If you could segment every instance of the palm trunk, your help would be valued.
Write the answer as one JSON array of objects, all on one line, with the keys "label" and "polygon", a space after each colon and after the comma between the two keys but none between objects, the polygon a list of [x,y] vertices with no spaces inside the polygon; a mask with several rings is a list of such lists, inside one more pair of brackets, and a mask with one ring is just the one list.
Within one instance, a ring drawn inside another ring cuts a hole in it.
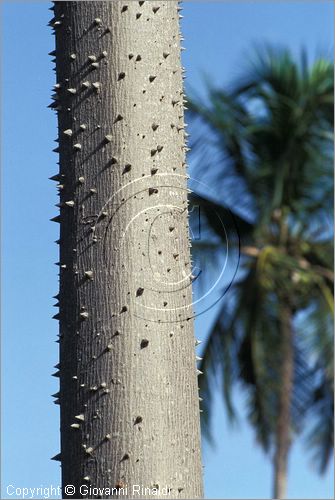
[{"label": "palm trunk", "polygon": [[276,435],[276,444],[274,460],[274,476],[273,499],[283,499],[286,495],[288,457],[290,446],[291,408],[293,381],[294,352],[293,347],[292,322],[292,315],[290,307],[286,301],[281,312],[281,341],[282,353],[281,358],[282,362],[281,367],[281,384],[279,396],[278,417]]},{"label": "palm trunk", "polygon": [[[178,10],[177,1],[55,2],[56,56],[60,167],[59,183],[60,197],[60,367],[61,455],[63,498],[92,498],[92,488],[100,488],[100,498],[125,497],[149,497],[154,488],[166,488],[174,498],[200,498],[202,494],[199,411],[194,348],[190,258],[187,207],[182,80]],[[75,487],[75,496],[65,492],[69,483]],[[163,491],[154,498],[167,498]],[[135,485],[146,490],[132,490]]]}]

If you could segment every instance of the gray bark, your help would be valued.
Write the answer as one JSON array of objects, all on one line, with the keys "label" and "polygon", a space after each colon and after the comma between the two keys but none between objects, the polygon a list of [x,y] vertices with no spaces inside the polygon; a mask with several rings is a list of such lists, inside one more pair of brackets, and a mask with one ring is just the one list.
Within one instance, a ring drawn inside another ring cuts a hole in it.
[{"label": "gray bark", "polygon": [[[182,79],[178,9],[176,1],[86,2],[55,2],[56,59],[58,120],[59,127],[60,179],[60,388],[62,485],[75,485],[77,498],[92,497],[92,493],[80,493],[80,485],[103,488],[129,488],[120,497],[149,497],[148,491],[135,496],[131,486],[170,488],[171,498],[202,498],[202,473],[200,451],[199,411],[192,312],[191,270],[188,227]],[[101,497],[117,497],[115,490],[109,495],[105,490]]]}]

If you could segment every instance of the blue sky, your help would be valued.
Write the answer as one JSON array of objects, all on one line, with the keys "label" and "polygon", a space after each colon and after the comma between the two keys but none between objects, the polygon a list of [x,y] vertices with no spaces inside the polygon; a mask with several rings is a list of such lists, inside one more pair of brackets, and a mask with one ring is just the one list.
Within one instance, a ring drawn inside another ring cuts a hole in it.
[{"label": "blue sky", "polygon": [[[59,485],[59,465],[49,459],[59,451],[59,434],[58,407],[52,404],[50,395],[58,390],[57,380],[50,376],[53,366],[58,362],[56,338],[58,324],[50,318],[55,312],[52,296],[57,293],[57,249],[53,242],[58,238],[56,225],[48,222],[55,214],[56,192],[48,178],[57,172],[56,155],[50,151],[55,147],[56,120],[54,115],[48,108],[54,76],[48,52],[54,49],[54,41],[47,23],[50,17],[49,3],[6,3],[2,3],[2,184],[3,188],[2,253],[3,268],[2,277],[3,296],[2,301],[2,451],[3,455],[2,498],[10,498],[6,492],[7,483],[21,487]],[[183,30],[186,50],[183,55],[188,85],[204,96],[204,74],[208,75],[213,83],[226,85],[241,71],[253,43],[266,41],[287,46],[297,54],[304,45],[312,59],[318,53],[332,54],[332,33],[333,3],[319,1],[246,2],[184,2]],[[214,434],[217,444],[215,451],[204,445],[205,485],[207,498],[270,498],[271,468],[269,462],[257,448],[252,434],[244,421],[233,431],[226,422],[221,404],[218,398],[214,418]],[[292,450],[288,492],[290,498],[333,498],[332,468],[321,478],[314,473],[305,449],[297,444]],[[198,336],[204,337],[214,317],[215,309],[197,318],[196,327]]]}]

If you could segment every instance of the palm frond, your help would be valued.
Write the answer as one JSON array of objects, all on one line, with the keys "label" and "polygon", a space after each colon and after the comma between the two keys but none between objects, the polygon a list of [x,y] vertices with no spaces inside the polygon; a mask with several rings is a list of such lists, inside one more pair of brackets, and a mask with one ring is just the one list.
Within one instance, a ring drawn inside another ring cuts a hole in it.
[{"label": "palm frond", "polygon": [[[194,192],[189,194],[189,201],[190,207],[199,208],[200,210],[200,214],[193,212],[196,217],[200,217],[200,231],[201,227],[202,221],[209,225],[213,232],[220,237],[221,241],[227,242],[228,237],[232,243],[232,238],[236,245],[241,238],[247,240],[254,227],[252,223],[235,212],[222,204],[220,204],[206,196],[196,192]],[[206,220],[201,219],[202,214]]]},{"label": "palm frond", "polygon": [[312,452],[313,464],[317,464],[320,474],[325,472],[333,454],[334,442],[334,390],[333,383],[325,375],[321,380],[319,386],[314,390],[313,412],[315,419],[315,423],[308,435],[306,442],[309,452]]}]

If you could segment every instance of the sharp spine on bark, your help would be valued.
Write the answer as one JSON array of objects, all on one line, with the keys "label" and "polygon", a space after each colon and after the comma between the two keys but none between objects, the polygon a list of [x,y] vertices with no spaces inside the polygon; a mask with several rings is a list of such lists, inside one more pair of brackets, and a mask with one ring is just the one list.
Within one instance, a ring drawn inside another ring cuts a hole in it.
[{"label": "sharp spine on bark", "polygon": [[85,88],[89,88],[91,85],[92,84],[88,81],[84,81],[83,83],[82,81],[81,87]]},{"label": "sharp spine on bark", "polygon": [[61,372],[57,371],[51,375],[54,377],[59,378],[60,377],[60,373]]},{"label": "sharp spine on bark", "polygon": [[99,63],[97,62],[93,62],[90,66],[91,68],[96,69],[99,67]]},{"label": "sharp spine on bark", "polygon": [[198,376],[203,374],[203,372],[197,369],[196,372]]},{"label": "sharp spine on bark", "polygon": [[99,82],[95,82],[91,85],[95,88],[95,90],[99,91],[101,87],[101,83]]},{"label": "sharp spine on bark", "polygon": [[160,7],[153,7],[152,10],[155,14],[157,11],[158,11]]},{"label": "sharp spine on bark", "polygon": [[90,62],[95,62],[97,59],[98,58],[94,55],[90,55],[89,54],[88,59]]},{"label": "sharp spine on bark", "polygon": [[71,94],[76,94],[77,92],[78,91],[74,88],[68,88],[67,91],[68,92]]},{"label": "sharp spine on bark", "polygon": [[60,215],[56,216],[54,218],[50,219],[50,221],[60,223],[61,219]]},{"label": "sharp spine on bark", "polygon": [[82,184],[85,182],[85,178],[83,177],[79,177],[78,180],[79,183]]},{"label": "sharp spine on bark", "polygon": [[84,273],[85,277],[91,280],[93,280],[93,271],[89,270],[90,271],[85,271]]},{"label": "sharp spine on bark", "polygon": [[53,27],[57,27],[62,25],[62,21],[55,21],[51,23],[51,20],[49,24],[49,25]]},{"label": "sharp spine on bark", "polygon": [[70,59],[73,60],[77,59],[76,58],[76,53],[75,55],[74,53],[70,55]]},{"label": "sharp spine on bark", "polygon": [[105,141],[108,143],[112,141],[113,137],[111,134],[107,134],[105,137]]},{"label": "sharp spine on bark", "polygon": [[74,429],[79,429],[80,428],[80,424],[76,423],[74,423],[69,426]]},{"label": "sharp spine on bark", "polygon": [[51,460],[60,461],[61,461],[61,453],[58,454],[51,458]]},{"label": "sharp spine on bark", "polygon": [[142,339],[140,344],[140,348],[142,349],[147,347],[149,343],[149,340],[145,339]]},{"label": "sharp spine on bark", "polygon": [[89,313],[86,311],[82,311],[80,314],[80,318],[83,320],[85,320],[89,317]]},{"label": "sharp spine on bark", "polygon": [[131,164],[126,164],[123,171],[123,174],[129,172],[131,169]]},{"label": "sharp spine on bark", "polygon": [[84,414],[78,414],[80,415],[76,415],[74,418],[77,420],[81,421],[85,421],[85,417]]},{"label": "sharp spine on bark", "polygon": [[72,208],[73,206],[74,208],[75,202],[72,200],[65,202],[65,205]]},{"label": "sharp spine on bark", "polygon": [[80,143],[76,143],[75,145],[74,143],[73,149],[77,151],[81,150],[82,149],[82,145]]},{"label": "sharp spine on bark", "polygon": [[66,176],[63,174],[57,174],[49,178],[50,180],[58,182],[62,179],[60,178],[64,178]]},{"label": "sharp spine on bark", "polygon": [[156,76],[154,75],[150,75],[149,78],[149,82],[152,83],[156,78]]},{"label": "sharp spine on bark", "polygon": [[73,131],[71,129],[67,129],[63,131],[63,134],[67,136],[71,136],[73,135]]},{"label": "sharp spine on bark", "polygon": [[128,10],[128,6],[126,5],[124,5],[121,10],[122,13]]},{"label": "sharp spine on bark", "polygon": [[80,127],[81,130],[86,130],[87,129],[87,125],[85,124],[81,124]]},{"label": "sharp spine on bark", "polygon": [[97,25],[101,25],[102,24],[102,20],[99,18],[95,18],[94,20],[94,24]]}]

